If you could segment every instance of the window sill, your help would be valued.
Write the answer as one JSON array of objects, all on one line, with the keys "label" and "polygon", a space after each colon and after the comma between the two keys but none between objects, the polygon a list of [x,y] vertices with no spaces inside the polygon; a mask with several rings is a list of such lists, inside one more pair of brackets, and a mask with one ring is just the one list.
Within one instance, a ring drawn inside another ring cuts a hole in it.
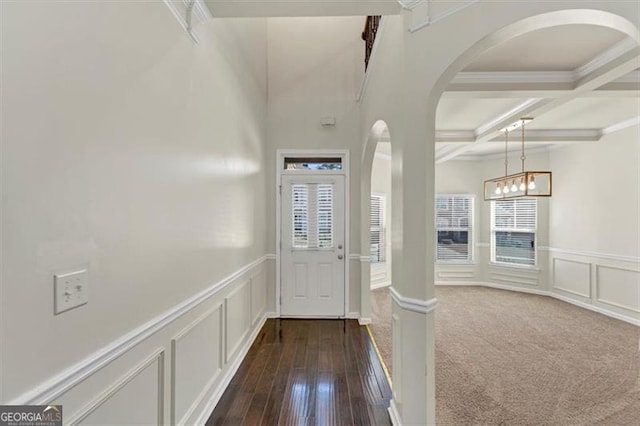
[{"label": "window sill", "polygon": [[528,271],[539,273],[542,270],[536,266],[523,265],[511,264],[492,262],[491,262],[487,265],[490,267],[502,269],[508,269]]},{"label": "window sill", "polygon": [[462,261],[458,262],[454,261],[435,261],[435,265],[458,266],[475,266],[479,263],[475,262],[470,262]]}]

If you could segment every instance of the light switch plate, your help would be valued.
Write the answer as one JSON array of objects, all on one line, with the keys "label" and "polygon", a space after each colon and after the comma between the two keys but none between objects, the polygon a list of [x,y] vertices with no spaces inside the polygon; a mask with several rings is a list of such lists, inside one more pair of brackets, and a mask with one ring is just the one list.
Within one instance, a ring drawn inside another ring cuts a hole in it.
[{"label": "light switch plate", "polygon": [[81,269],[72,272],[54,275],[54,312],[56,315],[85,304],[88,302],[88,288],[89,284],[88,275],[88,269]]}]

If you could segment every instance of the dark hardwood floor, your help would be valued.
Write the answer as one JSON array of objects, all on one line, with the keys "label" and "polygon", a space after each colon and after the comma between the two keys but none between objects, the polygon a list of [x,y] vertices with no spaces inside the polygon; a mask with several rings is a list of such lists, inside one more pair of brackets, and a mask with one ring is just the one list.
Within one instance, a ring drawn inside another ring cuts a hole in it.
[{"label": "dark hardwood floor", "polygon": [[391,395],[391,391],[367,331],[354,320],[316,320],[268,319],[209,419],[206,425],[390,425],[387,409]]}]

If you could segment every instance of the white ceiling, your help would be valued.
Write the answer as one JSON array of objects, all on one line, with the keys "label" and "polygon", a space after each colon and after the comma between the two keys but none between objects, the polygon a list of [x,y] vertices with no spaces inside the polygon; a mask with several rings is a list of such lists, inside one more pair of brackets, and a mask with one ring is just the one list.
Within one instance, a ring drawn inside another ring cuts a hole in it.
[{"label": "white ceiling", "polygon": [[[453,159],[481,159],[498,155],[504,150],[502,129],[524,115],[535,119],[525,127],[527,146],[532,150],[549,149],[566,143],[596,143],[605,134],[640,123],[640,58],[630,53],[635,46],[634,42],[615,30],[586,25],[571,25],[536,31],[513,39],[483,53],[470,64],[451,82],[438,107],[436,119],[436,161],[441,162]],[[513,140],[520,140],[520,131],[512,135]]]},{"label": "white ceiling", "polygon": [[622,40],[626,36],[621,33],[607,28],[590,25],[565,25],[531,32],[515,38],[488,50],[466,67],[464,71],[569,71],[577,68],[586,63],[594,57]]}]

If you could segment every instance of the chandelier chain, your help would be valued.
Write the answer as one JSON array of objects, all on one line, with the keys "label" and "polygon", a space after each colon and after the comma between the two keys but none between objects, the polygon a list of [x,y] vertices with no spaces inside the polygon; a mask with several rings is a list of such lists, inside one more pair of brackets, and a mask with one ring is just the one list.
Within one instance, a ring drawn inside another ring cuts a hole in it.
[{"label": "chandelier chain", "polygon": [[521,155],[520,160],[521,158],[521,164],[522,172],[526,171],[525,170],[525,162],[526,158],[525,153],[525,125],[525,121],[523,118],[521,128],[521,136],[522,134],[521,141]]}]

